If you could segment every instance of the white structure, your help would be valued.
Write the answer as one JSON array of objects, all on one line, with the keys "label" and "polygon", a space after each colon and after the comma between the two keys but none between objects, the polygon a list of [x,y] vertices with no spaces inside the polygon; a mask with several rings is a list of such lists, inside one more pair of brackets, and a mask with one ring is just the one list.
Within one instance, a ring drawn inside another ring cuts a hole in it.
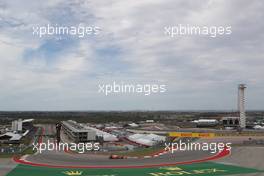
[{"label": "white structure", "polygon": [[29,123],[34,121],[34,119],[25,119],[21,122],[25,123]]},{"label": "white structure", "polygon": [[71,140],[77,143],[83,142],[94,141],[96,140],[96,133],[95,131],[91,129],[87,129],[82,126],[76,122],[71,120],[67,120],[69,121],[63,121],[62,124],[62,128],[63,130]]},{"label": "white structure", "polygon": [[127,125],[134,128],[139,127],[139,125],[135,123],[131,123]]},{"label": "white structure", "polygon": [[66,121],[63,121],[62,124],[62,128],[64,131],[73,141],[78,142],[96,141],[97,139],[97,137],[102,137],[104,142],[114,142],[119,140],[116,136],[101,130],[88,126],[84,124],[78,123],[74,121],[70,120]]},{"label": "white structure", "polygon": [[200,120],[195,120],[191,122],[196,123],[197,126],[214,126],[218,125],[218,120],[214,119],[198,119]]},{"label": "white structure", "polygon": [[22,137],[22,135],[13,133],[11,132],[7,132],[7,133],[0,135],[0,140],[5,139],[3,140],[14,141],[20,141],[20,140]]},{"label": "white structure", "polygon": [[222,123],[224,126],[225,127],[239,127],[240,125],[240,117],[234,117],[230,116],[232,117],[224,117],[221,119]]},{"label": "white structure", "polygon": [[253,127],[254,129],[259,130],[264,130],[264,126],[257,125]]},{"label": "white structure", "polygon": [[154,120],[146,120],[146,123],[154,123]]},{"label": "white structure", "polygon": [[244,91],[246,87],[245,84],[239,84],[238,89],[238,109],[240,113],[240,127],[242,128],[246,128],[246,120],[245,105],[245,98]]},{"label": "white structure", "polygon": [[22,126],[23,122],[22,119],[20,119],[18,120],[12,121],[12,131],[17,131],[21,132],[22,130]]},{"label": "white structure", "polygon": [[103,138],[103,141],[108,142],[115,142],[120,140],[117,138],[118,137],[114,135],[98,129],[85,125],[83,126],[85,130],[86,129],[90,130],[95,131],[97,137],[98,136]]},{"label": "white structure", "polygon": [[128,135],[127,139],[136,143],[139,144],[146,146],[152,146],[160,142],[164,142],[166,139],[166,137],[157,135],[155,134],[134,134],[129,136]]}]

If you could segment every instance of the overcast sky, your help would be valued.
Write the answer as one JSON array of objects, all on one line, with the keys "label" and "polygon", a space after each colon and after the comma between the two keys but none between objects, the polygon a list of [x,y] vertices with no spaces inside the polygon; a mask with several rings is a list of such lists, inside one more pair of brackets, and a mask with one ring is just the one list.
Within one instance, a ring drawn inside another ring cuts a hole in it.
[{"label": "overcast sky", "polygon": [[[246,95],[247,99],[246,105],[247,109],[264,109],[264,1],[254,0],[128,0],[44,0],[0,0],[0,110],[227,110],[236,110],[237,87],[238,83],[247,83]],[[93,25],[100,26],[102,30],[99,36],[82,38],[72,37],[41,37],[33,36],[32,27],[50,24],[73,26],[81,23],[88,26]],[[98,93],[98,84],[106,84],[114,81],[127,83],[156,84],[167,84],[167,92],[148,96],[132,94],[123,94],[106,96]],[[184,24],[210,26],[232,26],[232,34],[214,38],[206,36],[179,36],[172,38],[164,35],[164,26],[173,25]]]}]

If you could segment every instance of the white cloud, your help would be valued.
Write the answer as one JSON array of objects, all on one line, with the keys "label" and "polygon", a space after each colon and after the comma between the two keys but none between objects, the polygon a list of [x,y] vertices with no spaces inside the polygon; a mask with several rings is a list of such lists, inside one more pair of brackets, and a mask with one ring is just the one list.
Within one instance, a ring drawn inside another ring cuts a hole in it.
[{"label": "white cloud", "polygon": [[[231,109],[235,107],[236,85],[242,82],[249,84],[249,92],[251,87],[257,92],[263,93],[264,79],[263,41],[264,37],[263,32],[264,3],[256,0],[250,1],[243,0],[225,1],[210,0],[206,1],[172,0],[167,1],[159,0],[146,0],[138,1],[126,0],[70,1],[66,2],[61,0],[40,2],[28,0],[29,3],[14,1],[0,3],[0,49],[1,53],[0,64],[0,82],[5,85],[0,88],[0,93],[8,103],[2,103],[5,109],[41,109],[42,105],[46,109],[186,109]],[[65,23],[75,25],[81,23],[96,25],[102,27],[102,33],[99,37],[76,40],[54,51],[50,48],[48,39],[42,39],[32,36],[32,26],[50,23]],[[98,83],[113,81],[148,82],[167,83],[169,92],[165,95],[154,96],[149,98],[136,96],[104,97],[96,94]],[[206,25],[232,25],[232,35],[215,38],[200,36],[184,36],[173,38],[164,35],[163,27],[167,25],[175,25],[180,24]],[[249,107],[255,109],[264,108],[256,95],[249,96]],[[29,62],[25,62],[23,57],[28,50],[39,51]],[[99,50],[103,48],[119,48],[116,52],[102,50],[107,53],[103,56]],[[16,96],[23,97],[19,102]],[[39,106],[33,103],[40,100]],[[123,102],[131,102],[126,106]],[[49,52],[59,53],[49,55]],[[25,104],[22,100],[26,97]],[[94,103],[90,99],[96,100]]]}]

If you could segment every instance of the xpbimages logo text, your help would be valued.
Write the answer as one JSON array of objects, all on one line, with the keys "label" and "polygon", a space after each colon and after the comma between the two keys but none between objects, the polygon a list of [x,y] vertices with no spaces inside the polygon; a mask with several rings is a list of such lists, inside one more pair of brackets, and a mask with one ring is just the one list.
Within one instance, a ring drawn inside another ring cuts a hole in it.
[{"label": "xpbimages logo text", "polygon": [[201,151],[213,153],[213,154],[216,153],[223,151],[225,149],[229,151],[231,151],[232,146],[231,148],[232,143],[228,142],[229,143],[219,142],[193,142],[189,140],[184,140],[186,141],[180,140],[177,142],[171,142],[165,143],[165,151],[168,151],[173,154],[174,152],[179,151]]},{"label": "xpbimages logo text", "polygon": [[117,94],[136,94],[143,95],[147,96],[155,94],[164,93],[167,91],[167,85],[165,84],[150,84],[132,83],[118,82],[114,81],[111,83],[103,84],[99,84],[98,87],[98,93],[106,95]]},{"label": "xpbimages logo text", "polygon": [[264,0],[23,0],[0,0],[0,161],[0,176],[217,176],[222,175],[264,176],[264,15]]},{"label": "xpbimages logo text", "polygon": [[93,25],[89,25],[81,24],[81,23],[77,25],[65,25],[53,24],[41,25],[37,25],[32,27],[32,32],[33,36],[36,36],[40,38],[44,37],[53,36],[75,36],[78,38],[82,38],[95,35],[99,35],[101,31],[101,28],[98,26]]},{"label": "xpbimages logo text", "polygon": [[204,25],[200,25],[182,24],[176,24],[178,25],[173,25],[165,26],[164,29],[164,34],[167,36],[171,37],[171,38],[179,36],[196,36],[194,35],[201,36],[206,36],[214,38],[223,36],[227,36],[232,34],[232,26],[228,25],[228,26],[219,25],[221,26],[211,25],[213,26]]},{"label": "xpbimages logo text", "polygon": [[41,153],[44,151],[70,151],[78,153],[84,153],[88,151],[98,151],[100,150],[100,146],[98,142],[90,142],[82,143],[84,142],[78,143],[66,143],[60,142],[58,143],[52,142],[49,140],[45,143],[33,143],[33,150],[36,152]]}]

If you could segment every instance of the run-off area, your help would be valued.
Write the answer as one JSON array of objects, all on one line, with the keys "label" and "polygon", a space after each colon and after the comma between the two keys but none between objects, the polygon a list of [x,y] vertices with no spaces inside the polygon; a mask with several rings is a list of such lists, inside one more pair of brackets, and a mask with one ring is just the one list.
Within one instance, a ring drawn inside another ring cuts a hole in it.
[{"label": "run-off area", "polygon": [[122,168],[118,169],[104,168],[91,168],[87,169],[87,168],[83,169],[73,168],[57,168],[37,167],[25,165],[19,165],[6,176],[68,176],[127,176],[163,176],[192,175],[206,176],[217,175],[225,175],[240,174],[253,173],[264,172],[259,170],[255,169],[248,168],[236,166],[217,163],[211,162],[204,162],[206,163],[201,163],[185,165],[169,166],[164,167],[148,168]]}]

